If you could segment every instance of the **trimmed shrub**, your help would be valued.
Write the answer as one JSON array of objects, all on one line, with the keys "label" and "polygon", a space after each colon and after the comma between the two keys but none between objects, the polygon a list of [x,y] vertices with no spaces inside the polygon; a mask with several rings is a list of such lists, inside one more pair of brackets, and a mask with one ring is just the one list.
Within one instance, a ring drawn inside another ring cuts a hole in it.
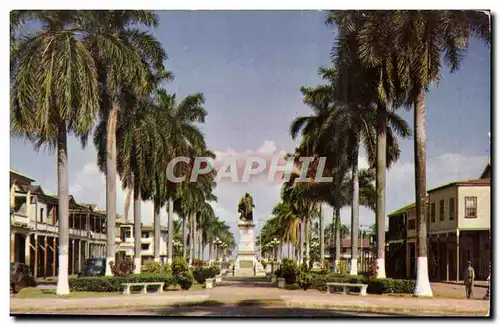
[{"label": "trimmed shrub", "polygon": [[205,269],[202,267],[197,267],[192,269],[192,274],[195,281],[200,284],[204,284],[206,280],[207,277],[206,276]]},{"label": "trimmed shrub", "polygon": [[189,290],[193,284],[194,279],[193,278],[192,274],[188,271],[183,271],[175,276],[176,281],[180,286],[183,290]]},{"label": "trimmed shrub", "polygon": [[192,273],[195,280],[200,284],[204,284],[206,280],[206,279],[215,277],[217,270],[213,267],[197,267],[192,270]]},{"label": "trimmed shrub", "polygon": [[121,283],[125,283],[131,281],[126,277],[121,277],[117,276],[113,277],[109,276],[105,276],[101,277],[82,277],[69,279],[69,284],[70,288],[74,291],[79,291],[102,292],[117,292],[121,290]]},{"label": "trimmed shrub", "polygon": [[299,274],[298,284],[303,290],[307,290],[311,285],[312,281],[312,275],[306,272],[304,272]]},{"label": "trimmed shrub", "polygon": [[102,277],[88,277],[72,278],[69,280],[70,286],[74,291],[104,292],[116,292],[121,291],[121,283],[161,282],[164,282],[164,290],[170,286],[175,284],[175,278],[170,274],[139,274],[126,277],[115,276],[111,277],[106,276]]},{"label": "trimmed shrub", "polygon": [[213,276],[208,277],[210,278],[215,277],[215,275],[219,275],[221,271],[219,265],[217,263],[213,263],[211,267],[209,267],[210,271],[210,275],[214,274],[213,275]]},{"label": "trimmed shrub", "polygon": [[[333,274],[324,275],[312,273],[310,273],[311,277],[311,283],[310,287],[322,291],[326,291],[327,289],[326,283],[343,283],[366,284],[368,285],[367,292],[372,294],[395,293],[412,293],[415,285],[415,281],[411,280],[389,279],[369,279],[360,275],[356,276]],[[349,290],[356,293],[359,289],[353,289]]]},{"label": "trimmed shrub", "polygon": [[296,261],[285,259],[284,260],[280,266],[279,271],[281,272],[277,276],[285,279],[285,283],[288,284],[292,284],[296,282],[297,280],[297,275],[298,269]]},{"label": "trimmed shrub", "polygon": [[134,273],[135,268],[135,264],[133,262],[131,258],[127,257],[125,259],[121,261],[116,264],[112,261],[109,262],[110,267],[113,274],[113,276],[121,276],[125,277],[130,275]]},{"label": "trimmed shrub", "polygon": [[368,285],[367,292],[375,294],[392,293],[412,293],[414,289],[415,285],[415,281],[411,280],[389,279],[371,279],[366,282]]},{"label": "trimmed shrub", "polygon": [[321,264],[321,273],[326,275],[327,274],[330,272],[330,262],[327,260],[323,260]]},{"label": "trimmed shrub", "polygon": [[336,270],[338,274],[343,275],[347,275],[348,271],[348,263],[344,260],[340,260],[337,265],[337,269]]},{"label": "trimmed shrub", "polygon": [[148,260],[145,264],[141,266],[141,272],[144,273],[162,273],[163,271],[163,265],[160,263],[153,260]]},{"label": "trimmed shrub", "polygon": [[171,266],[172,274],[175,276],[183,272],[188,272],[189,269],[186,260],[182,258],[175,258],[172,263]]}]

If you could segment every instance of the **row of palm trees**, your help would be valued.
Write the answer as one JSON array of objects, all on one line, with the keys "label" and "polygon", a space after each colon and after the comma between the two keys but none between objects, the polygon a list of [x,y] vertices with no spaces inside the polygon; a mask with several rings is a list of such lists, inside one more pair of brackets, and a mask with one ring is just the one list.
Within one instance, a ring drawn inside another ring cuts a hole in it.
[{"label": "row of palm trees", "polygon": [[[425,209],[426,185],[426,155],[425,96],[431,86],[439,82],[441,71],[446,65],[453,72],[459,69],[461,61],[465,55],[470,38],[477,37],[490,44],[490,21],[488,12],[459,10],[453,11],[437,11],[427,10],[417,11],[394,10],[390,11],[330,11],[325,22],[336,30],[335,42],[331,52],[332,67],[320,67],[319,72],[326,84],[311,88],[302,88],[305,103],[314,110],[314,116],[297,118],[291,125],[292,138],[301,132],[301,143],[293,155],[297,157],[304,156],[326,157],[326,174],[333,177],[333,183],[301,183],[287,182],[280,205],[291,205],[288,211],[297,211],[298,221],[305,221],[308,215],[314,213],[314,204],[328,203],[334,209],[334,221],[338,221],[340,209],[345,205],[351,205],[351,239],[357,239],[359,222],[359,206],[362,202],[361,173],[358,169],[358,157],[362,143],[367,155],[371,171],[375,171],[375,190],[369,189],[371,207],[375,210],[377,237],[377,277],[385,279],[385,197],[386,169],[399,158],[398,137],[410,137],[409,125],[397,115],[397,109],[404,108],[414,111],[415,193],[417,224],[417,279],[414,294],[418,296],[432,296],[427,269],[427,227]],[[352,241],[351,274],[357,274],[357,241]],[[289,192],[301,193],[296,199],[307,202],[299,212],[296,200],[287,198]],[[286,216],[276,209],[273,216]],[[340,237],[336,236],[338,250]]]},{"label": "row of palm trees", "polygon": [[[123,188],[130,190],[125,210],[126,215],[133,194],[136,273],[140,272],[141,206],[142,200],[151,200],[154,205],[154,259],[159,260],[160,211],[165,207],[168,215],[168,261],[172,262],[174,228],[173,213],[177,213],[183,221],[184,257],[188,248],[187,237],[189,233],[189,258],[202,257],[203,248],[217,237],[223,237],[229,246],[234,246],[231,233],[215,215],[209,201],[217,200],[213,193],[215,173],[198,178],[198,182],[178,184],[169,182],[169,173],[176,175],[190,171],[188,164],[177,164],[173,170],[166,166],[176,156],[215,156],[205,145],[204,137],[198,125],[206,119],[203,94],[193,94],[179,101],[174,94],[169,94],[162,86],[173,78],[172,73],[166,70],[164,65],[167,55],[161,44],[147,28],[158,26],[158,17],[154,12],[141,10],[70,11],[11,11],[11,130],[13,135],[31,140],[37,150],[44,147],[57,151],[59,247],[57,295],[69,295],[68,272],[68,161],[67,138],[69,133],[79,139],[82,147],[86,145],[89,136],[93,131],[93,142],[97,149],[97,165],[106,176],[107,262],[115,261],[116,175],[120,178]],[[106,275],[111,275],[111,269],[107,263]]]}]

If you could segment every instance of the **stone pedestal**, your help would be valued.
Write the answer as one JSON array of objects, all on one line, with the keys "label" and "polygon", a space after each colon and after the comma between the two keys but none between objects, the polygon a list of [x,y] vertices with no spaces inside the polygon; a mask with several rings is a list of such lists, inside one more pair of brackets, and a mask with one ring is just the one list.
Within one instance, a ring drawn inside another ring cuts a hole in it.
[{"label": "stone pedestal", "polygon": [[238,224],[239,234],[239,242],[237,256],[235,263],[235,276],[254,276],[254,267],[255,269],[255,276],[265,276],[262,266],[258,261],[256,257],[254,233],[255,224],[251,221],[247,222],[244,222],[240,220]]}]

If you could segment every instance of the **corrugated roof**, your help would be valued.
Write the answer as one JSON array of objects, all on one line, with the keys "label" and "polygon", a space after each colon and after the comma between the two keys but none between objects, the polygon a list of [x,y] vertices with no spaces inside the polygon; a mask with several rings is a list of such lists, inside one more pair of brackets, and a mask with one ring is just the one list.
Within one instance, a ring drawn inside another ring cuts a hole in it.
[{"label": "corrugated roof", "polygon": [[489,186],[490,184],[490,179],[472,179],[470,180],[466,180],[453,182],[434,188],[427,191],[427,193],[430,193],[435,191],[441,189],[453,186]]},{"label": "corrugated roof", "polygon": [[10,169],[10,173],[12,173],[17,175],[21,177],[30,181],[35,181],[35,180],[17,171],[13,169]]},{"label": "corrugated roof", "polygon": [[405,211],[415,206],[415,202],[412,203],[407,205],[392,212],[388,214],[389,218],[391,216],[394,216],[404,212]]}]

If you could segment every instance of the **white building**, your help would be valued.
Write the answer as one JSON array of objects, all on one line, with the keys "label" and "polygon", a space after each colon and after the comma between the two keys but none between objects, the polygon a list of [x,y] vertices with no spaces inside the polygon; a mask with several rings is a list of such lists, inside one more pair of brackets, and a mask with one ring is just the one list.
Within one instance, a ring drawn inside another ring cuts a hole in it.
[{"label": "white building", "polygon": [[[117,244],[116,251],[118,256],[123,258],[126,257],[134,258],[134,245],[135,241],[134,234],[134,222],[128,222],[121,220],[123,221],[117,221]],[[146,225],[141,226],[141,260],[142,264],[151,259],[153,259],[154,249],[154,230],[152,226]],[[168,231],[166,227],[160,226],[160,248],[159,253],[161,262],[166,264],[167,254],[167,239]]]}]

